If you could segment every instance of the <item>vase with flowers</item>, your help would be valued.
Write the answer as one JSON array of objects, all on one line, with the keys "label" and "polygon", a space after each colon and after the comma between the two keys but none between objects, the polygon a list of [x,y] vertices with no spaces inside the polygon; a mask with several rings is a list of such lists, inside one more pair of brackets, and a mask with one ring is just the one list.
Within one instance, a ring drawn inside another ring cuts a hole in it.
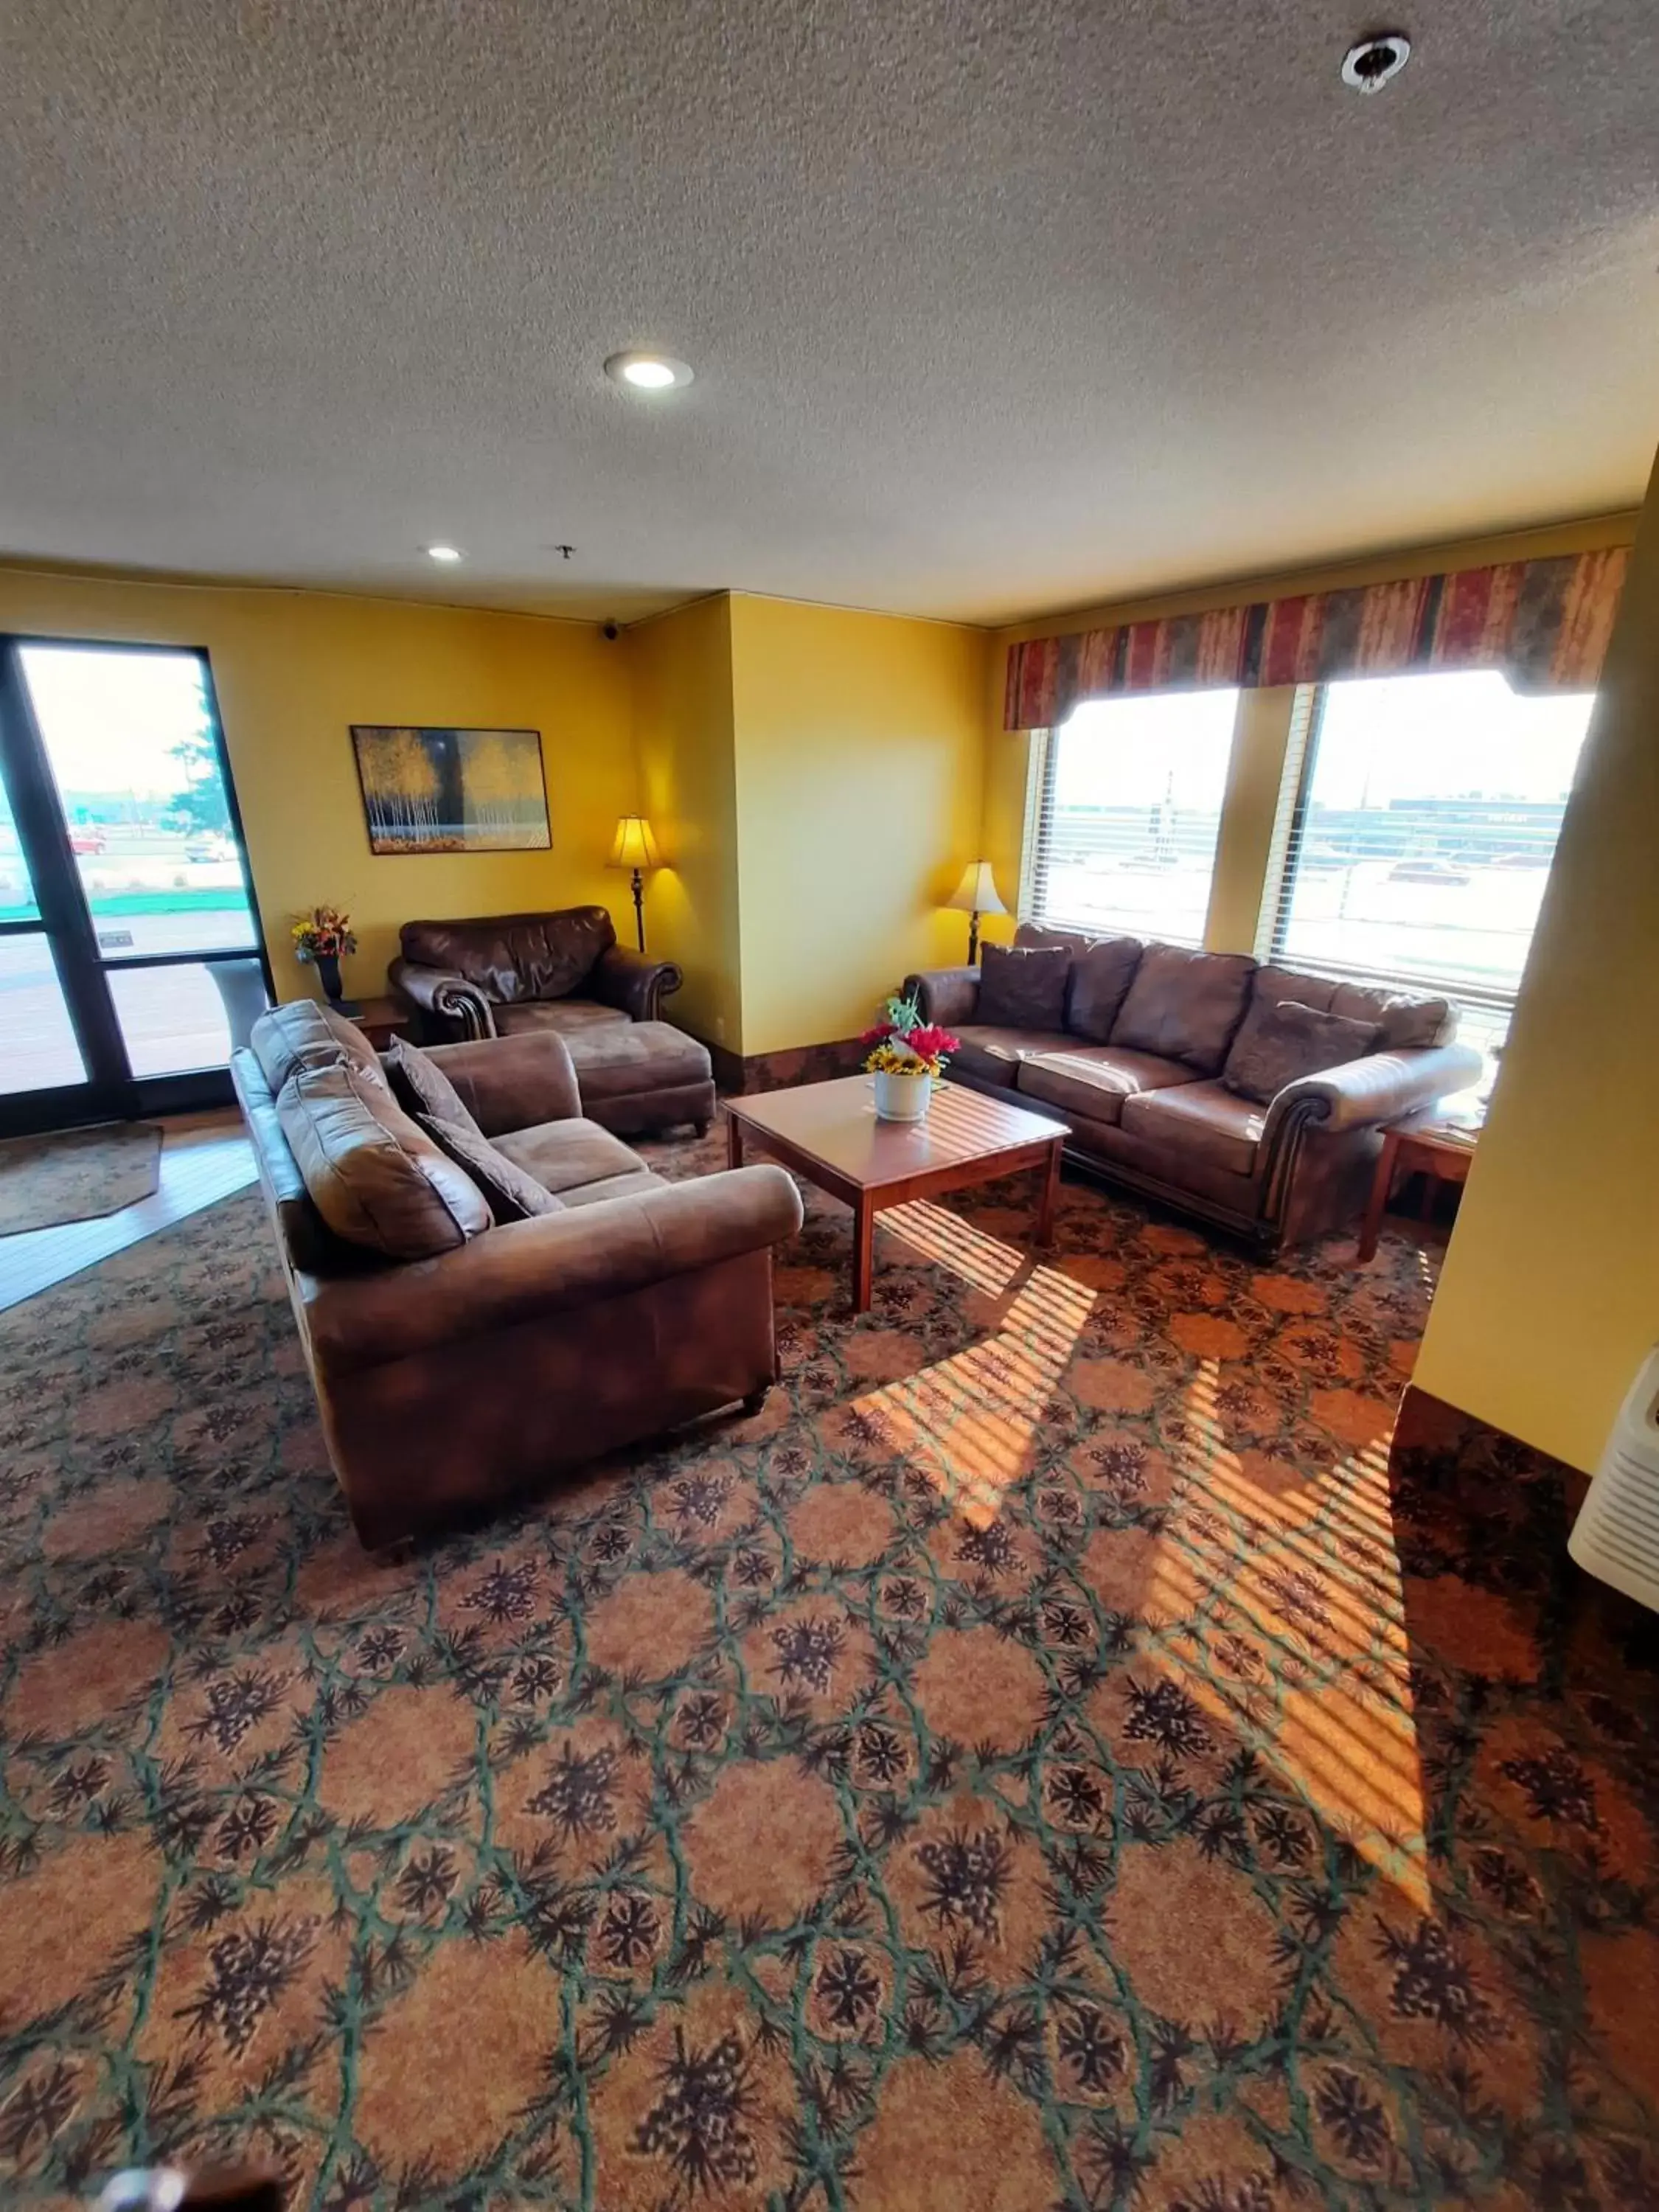
[{"label": "vase with flowers", "polygon": [[869,1048],[864,1066],[874,1078],[875,1111],[878,1119],[912,1123],[922,1120],[928,1111],[933,1084],[943,1075],[949,1055],[959,1048],[959,1040],[939,1024],[924,1023],[916,1000],[896,996],[886,1002],[882,1020],[861,1035],[860,1042]]},{"label": "vase with flowers", "polygon": [[329,906],[320,905],[295,921],[291,931],[298,961],[316,966],[327,1000],[336,1011],[349,1015],[359,1011],[355,1002],[344,1000],[339,965],[341,956],[356,951],[356,939],[351,929],[349,915]]}]

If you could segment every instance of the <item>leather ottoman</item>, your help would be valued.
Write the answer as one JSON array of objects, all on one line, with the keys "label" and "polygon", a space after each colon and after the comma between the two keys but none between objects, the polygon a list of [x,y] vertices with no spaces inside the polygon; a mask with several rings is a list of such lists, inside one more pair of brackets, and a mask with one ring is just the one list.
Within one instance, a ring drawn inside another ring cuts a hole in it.
[{"label": "leather ottoman", "polygon": [[583,1115],[621,1137],[655,1134],[687,1123],[704,1132],[714,1120],[716,1097],[708,1053],[698,1041],[662,1020],[603,1023],[563,1035],[576,1077]]}]

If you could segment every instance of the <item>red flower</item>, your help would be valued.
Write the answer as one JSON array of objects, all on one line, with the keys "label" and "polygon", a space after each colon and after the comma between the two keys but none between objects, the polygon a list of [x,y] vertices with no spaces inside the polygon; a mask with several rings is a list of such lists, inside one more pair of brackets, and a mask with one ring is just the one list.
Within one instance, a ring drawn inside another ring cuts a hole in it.
[{"label": "red flower", "polygon": [[932,1060],[957,1051],[960,1048],[960,1040],[937,1024],[912,1030],[904,1040],[908,1048],[922,1059]]},{"label": "red flower", "polygon": [[862,1032],[858,1040],[861,1046],[870,1047],[895,1036],[897,1033],[895,1024],[890,1022],[883,1022]]}]

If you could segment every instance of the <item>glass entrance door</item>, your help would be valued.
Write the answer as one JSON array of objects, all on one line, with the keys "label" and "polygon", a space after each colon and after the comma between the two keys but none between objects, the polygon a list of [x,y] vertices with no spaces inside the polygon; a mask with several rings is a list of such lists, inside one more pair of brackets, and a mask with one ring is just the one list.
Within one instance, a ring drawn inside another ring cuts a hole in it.
[{"label": "glass entrance door", "polygon": [[9,640],[0,656],[0,1132],[222,1102],[230,1096],[226,1069],[232,1042],[227,1006],[270,983],[205,655],[185,650]]}]

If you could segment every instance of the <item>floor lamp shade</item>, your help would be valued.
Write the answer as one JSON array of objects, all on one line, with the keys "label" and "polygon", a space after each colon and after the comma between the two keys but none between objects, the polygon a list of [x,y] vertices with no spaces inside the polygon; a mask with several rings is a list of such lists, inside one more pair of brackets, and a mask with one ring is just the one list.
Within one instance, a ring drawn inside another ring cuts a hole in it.
[{"label": "floor lamp shade", "polygon": [[636,936],[639,951],[645,951],[642,896],[644,871],[658,868],[661,862],[648,819],[634,815],[620,817],[607,866],[631,871],[631,887],[636,921]]},{"label": "floor lamp shade", "polygon": [[653,869],[661,864],[648,818],[635,815],[619,817],[616,835],[608,865],[614,867],[644,870]]},{"label": "floor lamp shade", "polygon": [[954,892],[945,903],[947,909],[964,911],[969,915],[969,963],[975,963],[978,955],[979,917],[983,914],[1004,914],[1008,911],[998,893],[990,862],[982,859],[969,863]]}]

